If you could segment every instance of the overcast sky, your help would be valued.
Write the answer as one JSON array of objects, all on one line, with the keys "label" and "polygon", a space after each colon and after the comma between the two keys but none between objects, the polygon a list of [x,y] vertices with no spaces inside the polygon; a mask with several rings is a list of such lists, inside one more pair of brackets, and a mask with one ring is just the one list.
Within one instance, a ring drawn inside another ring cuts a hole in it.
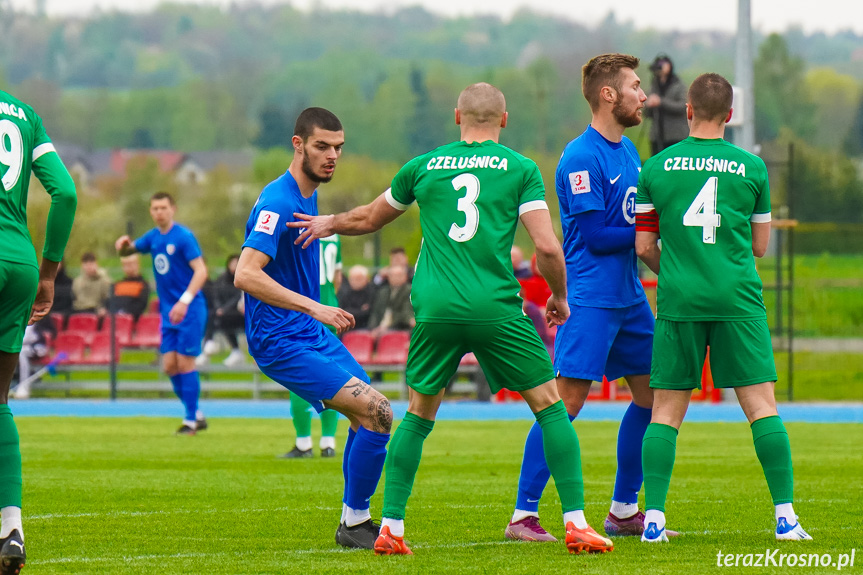
[{"label": "overcast sky", "polygon": [[[519,8],[525,6],[537,11],[560,15],[589,24],[594,24],[606,16],[610,8],[614,8],[618,20],[633,20],[638,27],[691,30],[714,29],[729,31],[736,29],[738,0],[613,0],[609,2],[590,0],[292,0],[294,6],[305,9],[314,6],[392,11],[393,8],[421,4],[431,11],[447,15],[489,13],[508,18]],[[807,32],[820,30],[828,33],[850,28],[863,35],[863,0],[751,0],[753,27],[764,32],[782,31],[791,26],[800,26]],[[86,14],[98,7],[104,9],[147,10],[159,4],[161,0],[47,0],[48,12],[54,14]],[[242,4],[251,0],[174,0],[226,6],[232,2]],[[10,0],[14,7],[30,9],[38,0]],[[253,0],[262,4],[289,3],[284,0]]]}]

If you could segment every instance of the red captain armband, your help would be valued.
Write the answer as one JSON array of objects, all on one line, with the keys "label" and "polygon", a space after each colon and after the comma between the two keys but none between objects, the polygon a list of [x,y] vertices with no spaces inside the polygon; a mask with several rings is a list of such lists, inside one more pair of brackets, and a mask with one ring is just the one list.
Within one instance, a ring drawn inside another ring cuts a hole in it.
[{"label": "red captain armband", "polygon": [[659,222],[658,215],[655,209],[645,213],[636,213],[636,231],[659,233]]}]

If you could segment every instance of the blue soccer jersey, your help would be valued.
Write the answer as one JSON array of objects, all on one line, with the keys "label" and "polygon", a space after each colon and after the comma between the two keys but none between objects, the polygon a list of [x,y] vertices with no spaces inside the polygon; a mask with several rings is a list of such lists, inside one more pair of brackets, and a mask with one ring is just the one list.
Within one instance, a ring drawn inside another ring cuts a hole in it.
[{"label": "blue soccer jersey", "polygon": [[568,298],[571,303],[587,307],[618,308],[631,306],[646,298],[637,274],[637,257],[634,249],[602,255],[591,254],[574,219],[577,214],[595,210],[604,212],[606,227],[635,227],[635,200],[641,162],[634,145],[626,136],[618,143],[608,141],[589,125],[585,132],[566,146],[559,162],[556,173],[556,190],[559,198],[567,270]]},{"label": "blue soccer jersey", "polygon": [[[138,252],[152,254],[153,268],[163,325],[170,325],[168,317],[171,310],[188,287],[194,273],[194,271],[189,263],[202,255],[196,239],[190,230],[181,225],[175,223],[167,233],[162,234],[158,228],[154,228],[133,243]],[[206,305],[203,294],[199,291],[188,310],[188,314],[206,313]]]},{"label": "blue soccer jersey", "polygon": [[[243,246],[255,249],[269,256],[271,260],[263,271],[283,287],[316,301],[320,300],[320,272],[319,241],[315,240],[306,250],[294,243],[301,231],[287,227],[286,223],[294,220],[294,213],[318,215],[317,191],[309,198],[303,197],[293,176],[288,172],[265,187],[252,210],[246,226],[246,239]],[[322,324],[307,314],[265,304],[247,293],[245,297],[246,331],[252,356],[263,353],[281,338],[297,339],[300,334],[317,334],[323,328]]]}]

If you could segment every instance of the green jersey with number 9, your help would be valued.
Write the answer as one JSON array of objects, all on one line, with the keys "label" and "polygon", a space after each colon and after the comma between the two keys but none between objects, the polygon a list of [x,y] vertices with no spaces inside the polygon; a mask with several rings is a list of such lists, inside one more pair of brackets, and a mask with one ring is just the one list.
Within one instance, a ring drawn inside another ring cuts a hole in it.
[{"label": "green jersey with number 9", "polygon": [[656,210],[662,246],[657,301],[657,318],[681,321],[719,321],[761,319],[767,317],[762,295],[762,283],[756,270],[752,248],[752,223],[771,222],[769,185],[766,167],[760,158],[721,139],[701,139],[690,137],[647,160],[640,175],[636,200],[636,212],[642,214]]},{"label": "green jersey with number 9", "polygon": [[398,172],[386,194],[387,201],[396,209],[406,210],[415,200],[419,206],[423,240],[412,285],[411,297],[417,322],[488,324],[511,320],[522,315],[519,285],[513,274],[510,252],[519,217],[528,211],[547,208],[544,185],[539,170],[533,161],[491,140],[483,142],[453,142],[411,160]]},{"label": "green jersey with number 9", "polygon": [[76,203],[74,183],[59,158],[43,127],[41,119],[31,107],[5,92],[0,91],[0,196],[0,243],[4,247],[0,252],[0,260],[18,263],[37,265],[36,253],[28,230],[26,210],[31,173],[34,173],[52,197],[52,203],[43,256],[56,263],[61,260],[72,226]]}]

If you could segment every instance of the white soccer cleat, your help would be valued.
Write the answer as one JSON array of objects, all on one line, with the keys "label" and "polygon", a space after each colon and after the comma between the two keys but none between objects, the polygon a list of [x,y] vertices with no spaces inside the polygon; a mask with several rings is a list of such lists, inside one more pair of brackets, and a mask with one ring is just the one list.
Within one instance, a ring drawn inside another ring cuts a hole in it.
[{"label": "white soccer cleat", "polygon": [[663,542],[668,542],[668,538],[665,527],[661,528],[658,528],[656,523],[650,522],[640,538],[642,542],[656,543]]},{"label": "white soccer cleat", "polygon": [[796,541],[801,540],[812,540],[812,538],[800,525],[796,517],[794,525],[789,525],[788,521],[784,517],[780,517],[778,521],[775,533],[776,540]]},{"label": "white soccer cleat", "polygon": [[235,349],[231,351],[231,352],[223,362],[223,365],[231,367],[242,365],[245,363],[245,354],[239,349]]},{"label": "white soccer cleat", "polygon": [[205,342],[203,348],[203,353],[209,356],[217,354],[221,349],[221,347],[217,341],[210,339]]}]

